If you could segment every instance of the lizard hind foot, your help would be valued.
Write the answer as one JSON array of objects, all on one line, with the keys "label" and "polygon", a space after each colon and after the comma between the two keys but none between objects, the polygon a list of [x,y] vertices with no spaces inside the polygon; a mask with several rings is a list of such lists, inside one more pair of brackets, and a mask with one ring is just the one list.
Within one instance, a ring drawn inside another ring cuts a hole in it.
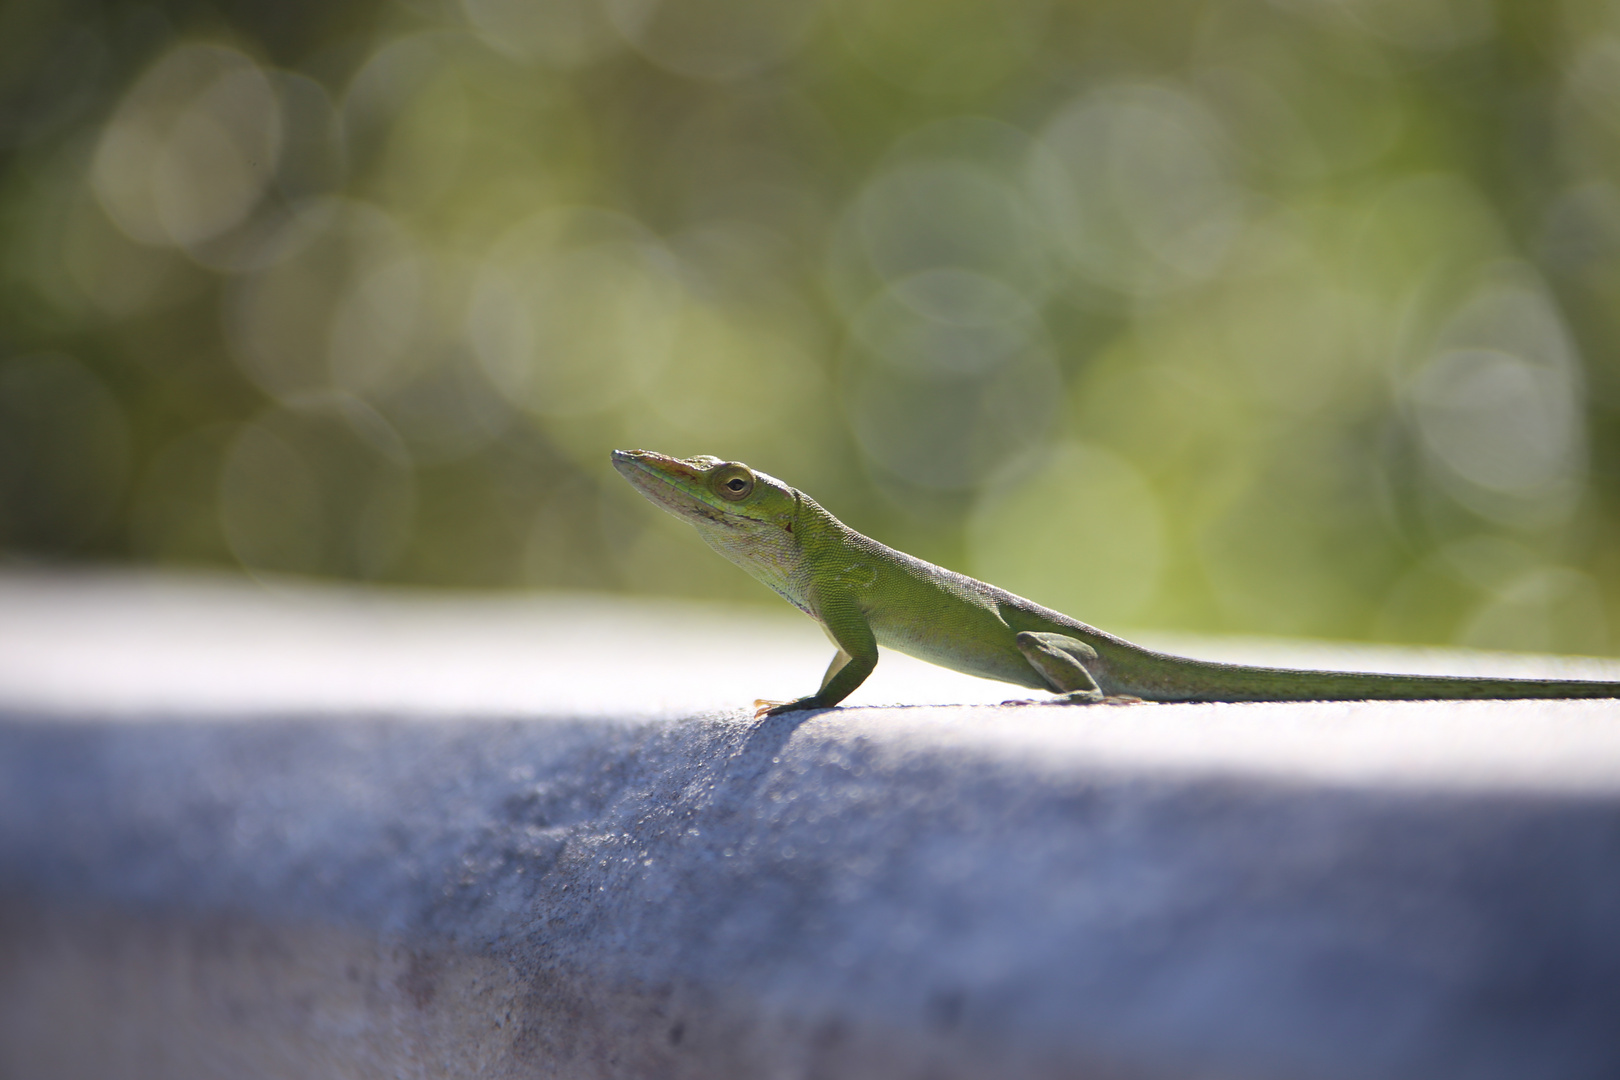
[{"label": "lizard hind foot", "polygon": [[1056,699],[1055,704],[1104,705],[1120,706],[1146,703],[1144,699],[1135,695],[1125,694],[1106,695],[1099,691],[1088,690],[1074,692]]},{"label": "lizard hind foot", "polygon": [[1103,695],[1098,691],[1078,691],[1052,699],[1041,700],[1027,699],[1015,699],[1002,701],[1001,706],[1070,705],[1129,705],[1145,703],[1145,699],[1130,694]]}]

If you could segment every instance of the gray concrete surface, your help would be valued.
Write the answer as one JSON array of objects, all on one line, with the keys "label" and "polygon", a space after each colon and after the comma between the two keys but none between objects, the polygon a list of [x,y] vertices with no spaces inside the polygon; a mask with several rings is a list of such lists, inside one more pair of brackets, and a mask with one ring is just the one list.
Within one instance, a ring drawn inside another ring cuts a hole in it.
[{"label": "gray concrete surface", "polygon": [[[1620,1076],[1620,707],[1608,702],[1418,703],[999,709],[1003,689],[887,657],[854,708],[754,724],[740,706],[814,683],[828,648],[809,623],[686,606],[585,598],[477,600],[121,576],[0,576],[0,1077],[1244,1077],[1248,1078]],[[1608,662],[1185,641],[1201,653],[1360,667],[1612,675]]]}]

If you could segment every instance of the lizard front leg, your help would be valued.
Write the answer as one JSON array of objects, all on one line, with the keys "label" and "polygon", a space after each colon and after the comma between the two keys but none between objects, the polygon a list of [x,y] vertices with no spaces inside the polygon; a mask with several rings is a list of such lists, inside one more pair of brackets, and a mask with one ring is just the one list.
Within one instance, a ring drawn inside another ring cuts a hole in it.
[{"label": "lizard front leg", "polygon": [[878,650],[874,634],[865,616],[852,601],[823,603],[820,622],[838,649],[828,668],[817,693],[785,703],[756,700],[756,718],[803,710],[829,708],[845,698],[864,682],[878,662]]}]

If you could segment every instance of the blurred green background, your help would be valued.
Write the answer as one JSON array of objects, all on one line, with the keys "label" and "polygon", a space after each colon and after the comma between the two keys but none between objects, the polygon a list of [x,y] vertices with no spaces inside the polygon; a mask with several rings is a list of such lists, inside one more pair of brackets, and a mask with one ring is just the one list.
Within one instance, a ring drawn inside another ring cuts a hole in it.
[{"label": "blurred green background", "polygon": [[0,562],[245,566],[249,571],[463,587],[609,589],[778,602],[637,495],[607,467],[614,446],[738,458],[802,488],[860,531],[1098,623],[1611,653],[1620,639],[1620,3],[1464,0],[218,0],[150,4],[6,0],[0,27]]}]

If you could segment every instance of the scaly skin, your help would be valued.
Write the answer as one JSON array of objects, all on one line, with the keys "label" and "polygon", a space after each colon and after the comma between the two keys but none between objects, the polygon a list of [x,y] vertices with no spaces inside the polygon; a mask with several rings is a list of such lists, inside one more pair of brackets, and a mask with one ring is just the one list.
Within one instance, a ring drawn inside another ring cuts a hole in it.
[{"label": "scaly skin", "polygon": [[613,466],[649,500],[695,526],[707,543],[817,621],[838,649],[817,692],[784,704],[761,702],[761,715],[832,707],[858,687],[876,666],[879,644],[961,672],[1064,695],[1062,703],[1399,699],[1620,698],[1620,682],[1460,678],[1289,670],[1199,661],[1151,651],[1000,589],[901,553],[850,529],[805,494],[745,465],[708,456],[684,459],[638,450],[613,452]]}]

